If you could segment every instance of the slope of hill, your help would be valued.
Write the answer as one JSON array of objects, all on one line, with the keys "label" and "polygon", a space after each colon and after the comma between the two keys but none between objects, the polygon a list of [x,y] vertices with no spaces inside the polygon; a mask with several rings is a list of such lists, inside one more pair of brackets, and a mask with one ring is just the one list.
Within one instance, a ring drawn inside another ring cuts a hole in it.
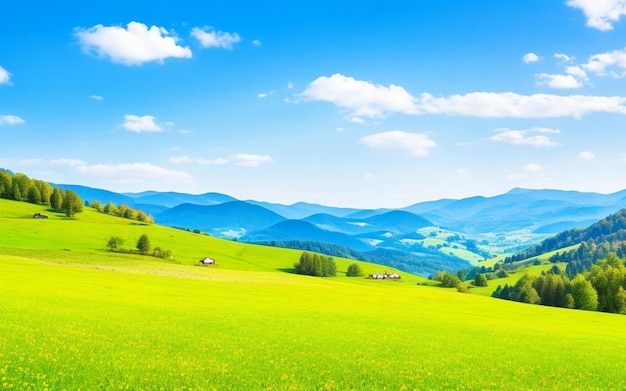
[{"label": "slope of hill", "polygon": [[[0,324],[0,361],[2,389],[347,389],[510,389],[589,389],[622,389],[626,386],[621,365],[607,365],[608,360],[618,363],[626,360],[626,341],[622,338],[626,317],[526,305],[418,285],[429,281],[404,273],[400,281],[341,277],[352,260],[336,259],[340,278],[316,278],[286,273],[302,252],[234,242],[155,225],[142,225],[86,209],[73,220],[28,203],[0,200],[0,279],[3,320]],[[152,243],[172,250],[176,260],[107,251],[104,244],[111,235],[122,235],[130,246],[141,233],[149,235]],[[191,266],[201,255],[216,257],[219,265],[209,268]],[[576,349],[561,349],[563,329],[576,344]],[[383,272],[383,266],[360,263],[365,273]],[[32,219],[35,212],[47,212],[49,220]],[[539,358],[558,365],[536,365]],[[441,340],[457,348],[441,349]],[[489,362],[488,372],[475,362]],[[519,350],[521,340],[534,343]],[[600,350],[606,359],[597,359]]]}]

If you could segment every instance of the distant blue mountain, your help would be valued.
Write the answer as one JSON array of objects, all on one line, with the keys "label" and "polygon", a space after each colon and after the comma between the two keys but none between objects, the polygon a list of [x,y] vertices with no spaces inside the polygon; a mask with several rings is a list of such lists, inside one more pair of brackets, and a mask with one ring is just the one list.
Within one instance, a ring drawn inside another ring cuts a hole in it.
[{"label": "distant blue mountain", "polygon": [[284,220],[285,218],[264,208],[241,201],[232,201],[221,204],[209,206],[205,205],[183,204],[167,210],[154,216],[157,223],[181,228],[195,229],[222,237],[238,237],[248,232],[265,228]]},{"label": "distant blue mountain", "polygon": [[224,194],[216,193],[208,193],[197,195],[173,192],[163,192],[147,191],[149,192],[135,193],[125,193],[124,195],[133,199],[135,203],[156,205],[163,206],[170,208],[183,204],[210,205],[216,205],[228,202],[237,201],[235,198]]},{"label": "distant blue mountain", "polygon": [[302,219],[317,214],[327,214],[339,217],[343,217],[359,211],[358,209],[347,208],[331,207],[315,204],[300,202],[290,205],[286,205],[249,200],[245,202],[257,205],[274,212],[289,219]]},{"label": "distant blue mountain", "polygon": [[286,220],[261,230],[251,232],[241,238],[242,241],[253,242],[286,241],[296,240],[327,243],[341,246],[351,248],[357,251],[368,251],[374,249],[371,245],[359,240],[352,236],[337,232],[328,231],[320,228],[308,222],[301,220]]}]

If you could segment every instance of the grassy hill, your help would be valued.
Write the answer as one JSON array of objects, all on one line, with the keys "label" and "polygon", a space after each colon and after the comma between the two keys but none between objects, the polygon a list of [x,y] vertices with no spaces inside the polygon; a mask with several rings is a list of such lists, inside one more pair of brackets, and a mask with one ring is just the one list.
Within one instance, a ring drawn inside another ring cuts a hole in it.
[{"label": "grassy hill", "polygon": [[[88,209],[72,221],[30,204],[0,200],[0,389],[139,389],[342,390],[463,389],[625,389],[626,380],[621,363],[626,359],[626,341],[622,338],[626,323],[625,316],[527,305],[416,284],[426,280],[404,273],[401,281],[378,281],[342,276],[351,260],[336,259],[339,278],[315,278],[288,273],[301,252],[220,240],[206,236],[102,215]],[[123,237],[132,248],[143,232],[150,236],[152,244],[173,251],[175,261],[105,250],[105,243],[112,234]],[[194,260],[209,255],[219,260],[216,268],[194,267]],[[361,263],[366,273],[381,271],[381,266]],[[36,211],[51,215],[49,220],[31,219]]]}]

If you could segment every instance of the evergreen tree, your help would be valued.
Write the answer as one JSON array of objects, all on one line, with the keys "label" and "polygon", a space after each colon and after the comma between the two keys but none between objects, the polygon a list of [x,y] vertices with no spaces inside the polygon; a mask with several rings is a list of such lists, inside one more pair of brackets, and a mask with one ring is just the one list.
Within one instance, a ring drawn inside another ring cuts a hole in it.
[{"label": "evergreen tree", "polygon": [[144,255],[148,253],[151,247],[149,238],[148,238],[147,234],[142,234],[138,240],[136,247],[139,251],[140,253]]}]

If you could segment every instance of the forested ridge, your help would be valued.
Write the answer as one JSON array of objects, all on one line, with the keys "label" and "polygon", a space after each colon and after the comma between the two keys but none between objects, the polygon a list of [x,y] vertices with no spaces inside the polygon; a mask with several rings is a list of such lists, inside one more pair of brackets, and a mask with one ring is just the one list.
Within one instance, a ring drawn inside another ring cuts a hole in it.
[{"label": "forested ridge", "polygon": [[[513,286],[498,286],[491,296],[499,298],[535,304],[626,314],[626,208],[622,210],[601,220],[585,229],[571,229],[551,237],[528,249],[504,260],[505,265],[534,258],[546,253],[577,245],[574,249],[558,252],[548,259],[555,264],[550,270],[539,276],[524,276]],[[560,269],[555,263],[566,263],[565,271]]]}]

